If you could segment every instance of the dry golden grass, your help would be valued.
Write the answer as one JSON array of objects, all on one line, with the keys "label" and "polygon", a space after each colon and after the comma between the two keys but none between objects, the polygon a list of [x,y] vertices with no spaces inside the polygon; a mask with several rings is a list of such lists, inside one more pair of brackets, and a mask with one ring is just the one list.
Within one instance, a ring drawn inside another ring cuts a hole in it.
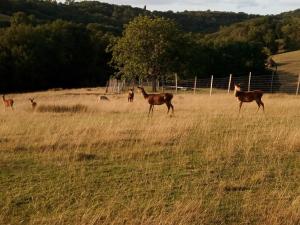
[{"label": "dry golden grass", "polygon": [[[266,107],[266,113],[256,113],[255,103],[246,104],[239,116],[238,112],[238,102],[232,95],[218,93],[210,97],[206,94],[197,95],[181,94],[174,96],[175,117],[166,116],[167,106],[155,106],[153,118],[147,118],[148,104],[138,92],[133,103],[127,103],[127,95],[109,95],[110,101],[97,101],[97,94],[102,90],[96,89],[82,90],[54,91],[8,96],[14,98],[16,105],[15,112],[0,110],[0,220],[4,224],[150,224],[239,224],[294,225],[299,224],[300,202],[299,176],[300,172],[300,108],[299,97],[288,95],[267,95],[263,97]],[[33,96],[39,105],[57,105],[69,108],[77,104],[84,106],[87,110],[76,112],[69,111],[62,113],[32,111],[28,98]]]},{"label": "dry golden grass", "polygon": [[273,58],[278,65],[278,73],[281,74],[285,74],[297,76],[300,72],[300,50],[298,51],[296,51],[284,53],[276,55],[273,56]]}]

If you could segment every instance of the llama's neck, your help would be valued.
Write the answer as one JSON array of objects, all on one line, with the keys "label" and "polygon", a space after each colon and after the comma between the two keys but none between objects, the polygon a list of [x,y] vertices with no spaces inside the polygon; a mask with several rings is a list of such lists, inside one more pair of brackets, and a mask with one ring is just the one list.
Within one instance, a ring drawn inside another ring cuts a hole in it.
[{"label": "llama's neck", "polygon": [[244,91],[236,90],[235,93],[236,98],[237,97],[243,95],[243,93],[246,93]]},{"label": "llama's neck", "polygon": [[141,90],[143,95],[146,100],[149,96],[145,91],[143,87]]}]

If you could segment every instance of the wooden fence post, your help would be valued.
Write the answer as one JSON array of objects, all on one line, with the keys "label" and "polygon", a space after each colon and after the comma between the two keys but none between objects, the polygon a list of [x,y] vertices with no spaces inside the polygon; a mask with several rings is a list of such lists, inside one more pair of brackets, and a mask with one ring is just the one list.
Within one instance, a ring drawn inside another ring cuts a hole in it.
[{"label": "wooden fence post", "polygon": [[105,93],[108,93],[109,83],[109,79],[106,83],[106,88]]},{"label": "wooden fence post", "polygon": [[120,83],[118,79],[117,82],[117,93],[120,94]]},{"label": "wooden fence post", "polygon": [[249,75],[248,86],[248,91],[250,91],[251,85],[251,79],[252,73],[250,71]]},{"label": "wooden fence post", "polygon": [[231,85],[232,75],[231,73],[229,77],[228,90],[228,94],[230,91]]},{"label": "wooden fence post", "polygon": [[211,79],[210,92],[210,97],[212,95],[213,81],[213,76],[212,74]]},{"label": "wooden fence post", "polygon": [[177,93],[178,84],[177,81],[178,83],[177,77],[177,73],[175,73],[175,79],[176,93]]},{"label": "wooden fence post", "polygon": [[273,93],[273,86],[274,74],[274,70],[272,73],[271,83],[270,92]]},{"label": "wooden fence post", "polygon": [[300,72],[298,76],[298,81],[297,86],[296,95],[300,94],[299,93],[300,79]]},{"label": "wooden fence post", "polygon": [[194,87],[194,93],[195,95],[197,84],[197,76],[195,76]]}]

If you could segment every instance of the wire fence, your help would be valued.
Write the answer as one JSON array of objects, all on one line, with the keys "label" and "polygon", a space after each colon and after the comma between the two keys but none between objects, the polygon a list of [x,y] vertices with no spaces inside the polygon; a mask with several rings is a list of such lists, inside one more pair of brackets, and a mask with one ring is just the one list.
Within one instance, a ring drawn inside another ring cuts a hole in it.
[{"label": "wire fence", "polygon": [[[267,93],[282,93],[293,94],[298,95],[300,91],[300,73],[299,76],[274,74],[270,75],[254,75],[250,74],[246,76],[239,76],[229,75],[226,77],[214,77],[213,75],[209,78],[200,78],[196,77],[193,79],[183,80],[178,78],[176,74],[174,75],[174,79],[162,80],[158,80],[156,83],[156,87],[157,91],[163,92],[166,90],[173,92],[185,92],[202,93],[206,92],[211,95],[218,92],[231,92],[234,88],[234,84],[240,84],[243,91],[261,90]],[[112,79],[108,82],[106,90],[107,92],[120,93],[123,91],[127,91],[128,89],[138,85],[143,86],[148,88],[152,87],[152,82],[149,80],[141,80],[138,82],[122,80],[123,81],[119,81],[115,79]]]}]

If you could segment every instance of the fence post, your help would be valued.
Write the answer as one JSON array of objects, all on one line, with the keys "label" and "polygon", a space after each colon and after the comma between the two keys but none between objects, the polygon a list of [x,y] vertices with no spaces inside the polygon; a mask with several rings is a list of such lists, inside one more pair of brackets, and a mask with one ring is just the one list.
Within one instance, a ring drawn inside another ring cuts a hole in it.
[{"label": "fence post", "polygon": [[231,85],[232,75],[231,73],[229,77],[228,90],[228,94],[230,91]]},{"label": "fence post", "polygon": [[212,74],[211,79],[210,92],[210,97],[212,95],[213,81],[213,76]]},{"label": "fence post", "polygon": [[105,93],[108,93],[109,83],[109,79],[106,83],[106,88]]},{"label": "fence post", "polygon": [[194,93],[195,95],[197,84],[197,76],[195,76],[194,87]]},{"label": "fence post", "polygon": [[157,89],[159,92],[160,85],[159,80],[157,80]]},{"label": "fence post", "polygon": [[272,75],[271,82],[270,92],[273,93],[273,85],[274,75],[274,71],[272,71]]},{"label": "fence post", "polygon": [[300,94],[299,93],[300,79],[300,72],[298,76],[298,81],[297,86],[296,95]]},{"label": "fence post", "polygon": [[252,73],[250,71],[249,75],[248,86],[248,91],[250,91],[251,79]]},{"label": "fence post", "polygon": [[120,83],[118,79],[117,82],[117,93],[120,94]]},{"label": "fence post", "polygon": [[115,93],[117,89],[117,83],[116,79],[113,79],[113,92]]},{"label": "fence post", "polygon": [[177,87],[178,89],[177,83],[178,85],[177,80],[177,73],[175,73],[175,80],[176,92],[177,94]]}]

